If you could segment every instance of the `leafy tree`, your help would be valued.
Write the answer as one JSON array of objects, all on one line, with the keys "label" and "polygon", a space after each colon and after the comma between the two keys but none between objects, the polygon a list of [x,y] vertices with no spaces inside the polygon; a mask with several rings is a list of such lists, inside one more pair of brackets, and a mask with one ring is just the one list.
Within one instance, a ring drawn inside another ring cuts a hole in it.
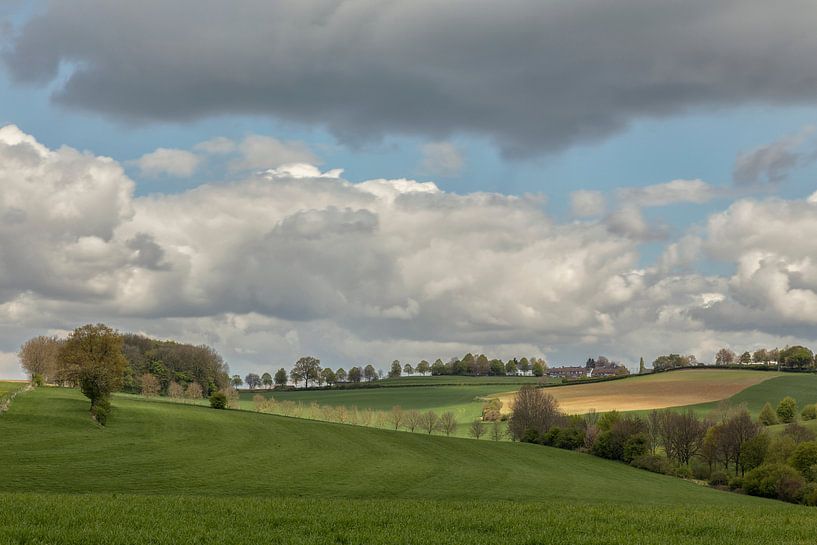
[{"label": "leafy tree", "polygon": [[798,410],[796,400],[790,396],[786,396],[779,402],[776,413],[781,423],[788,423],[792,422],[796,419]]},{"label": "leafy tree", "polygon": [[335,384],[336,380],[336,374],[331,368],[327,367],[321,370],[321,376],[323,380],[326,384],[331,385]]},{"label": "leafy tree", "polygon": [[288,381],[288,376],[286,371],[284,368],[280,368],[274,375],[274,382],[276,387],[285,387]]},{"label": "leafy tree", "polygon": [[240,387],[243,383],[243,381],[240,376],[240,375],[236,374],[231,377],[231,381],[230,382],[233,387],[236,388]]},{"label": "leafy tree", "polygon": [[769,352],[764,348],[760,348],[754,352],[752,356],[752,360],[756,363],[760,363],[767,364],[770,362]]},{"label": "leafy tree", "polygon": [[717,365],[729,365],[734,363],[736,358],[736,354],[728,348],[721,348],[716,354],[715,361]]},{"label": "leafy tree", "polygon": [[479,418],[473,420],[469,428],[469,433],[473,438],[478,439],[485,433],[485,426],[483,420]]},{"label": "leafy tree", "polygon": [[660,371],[668,369],[684,367],[690,365],[690,361],[689,357],[677,354],[661,355],[653,361],[653,369],[656,371]]},{"label": "leafy tree", "polygon": [[477,367],[476,358],[471,353],[467,353],[460,361],[460,365],[462,366],[462,374],[468,374],[473,375],[477,374]]},{"label": "leafy tree", "polygon": [[403,373],[407,375],[413,375],[414,371],[414,369],[411,364],[407,363],[406,363],[403,368]]},{"label": "leafy tree", "polygon": [[[370,382],[377,379],[377,373],[373,365],[369,364],[363,369],[363,375],[366,381]],[[398,370],[399,368],[399,361],[398,363]]]},{"label": "leafy tree", "polygon": [[735,466],[735,474],[737,475],[741,465],[741,448],[743,443],[753,438],[759,434],[761,430],[760,424],[754,422],[746,409],[742,408],[737,411],[720,425],[717,434],[718,438],[719,448],[725,463],[734,462]]},{"label": "leafy tree", "polygon": [[817,442],[813,441],[806,441],[797,445],[790,459],[790,464],[802,474],[811,480],[815,477],[813,467],[817,466]]},{"label": "leafy tree", "polygon": [[424,376],[431,371],[431,367],[428,361],[424,360],[422,360],[417,364],[416,369],[417,372]]},{"label": "leafy tree", "polygon": [[431,367],[431,373],[436,376],[445,375],[447,371],[446,367],[442,360],[438,358]]},{"label": "leafy tree", "polygon": [[53,382],[57,380],[58,370],[58,356],[62,342],[55,336],[39,336],[28,340],[21,346],[18,356],[23,367],[32,379],[36,375],[40,375],[46,382]]},{"label": "leafy tree", "polygon": [[762,408],[759,415],[758,420],[762,425],[767,426],[774,425],[778,423],[777,415],[769,402],[766,402]]},{"label": "leafy tree", "polygon": [[246,375],[244,380],[248,388],[252,390],[260,387],[262,383],[262,379],[255,373],[250,373]]},{"label": "leafy tree", "polygon": [[811,350],[805,347],[797,345],[795,346],[788,347],[780,352],[779,360],[782,365],[788,368],[803,369],[814,367],[814,356]]},{"label": "leafy tree", "polygon": [[804,406],[801,412],[801,418],[804,420],[813,420],[817,419],[817,404],[811,404]]},{"label": "leafy tree", "polygon": [[227,396],[224,391],[218,390],[220,391],[215,392],[210,396],[209,401],[212,408],[222,410],[227,408],[228,402]]},{"label": "leafy tree", "polygon": [[740,448],[741,472],[747,472],[763,464],[767,452],[769,447],[770,440],[766,433],[759,433],[759,434],[743,442]]},{"label": "leafy tree", "polygon": [[517,373],[517,363],[515,359],[510,359],[505,365],[506,374],[509,375],[516,375]]},{"label": "leafy tree", "polygon": [[353,383],[359,383],[362,378],[362,373],[361,368],[356,366],[349,369],[348,375],[348,380]]},{"label": "leafy tree", "polygon": [[449,436],[456,430],[457,423],[456,418],[453,412],[447,411],[440,416],[439,421],[439,426],[446,435]]},{"label": "leafy tree", "polygon": [[338,368],[335,374],[336,380],[336,382],[346,382],[347,378],[347,374],[345,370],[341,367],[342,368]]},{"label": "leafy tree", "polygon": [[521,374],[525,375],[529,372],[531,368],[531,364],[527,358],[524,357],[519,360],[518,367],[518,369],[523,373]]},{"label": "leafy tree", "polygon": [[490,361],[490,367],[489,374],[495,376],[502,376],[506,374],[505,366],[503,362],[499,359],[494,359]]},{"label": "leafy tree", "polygon": [[799,500],[805,483],[803,478],[793,467],[783,464],[770,464],[766,463],[749,472],[743,480],[743,487],[749,495],[781,499],[785,501],[795,502]]},{"label": "leafy tree", "polygon": [[298,359],[298,360],[290,371],[290,378],[296,383],[303,381],[305,385],[305,388],[309,388],[309,381],[317,381],[321,370],[319,359],[310,356],[306,356]]},{"label": "leafy tree", "polygon": [[268,389],[272,387],[274,383],[273,380],[272,376],[268,372],[264,372],[261,376],[261,381],[264,386]]},{"label": "leafy tree", "polygon": [[145,373],[141,378],[141,391],[142,395],[147,397],[151,397],[159,395],[161,388],[160,382],[154,375],[149,373]]},{"label": "leafy tree", "polygon": [[101,425],[105,425],[110,411],[110,394],[121,387],[124,372],[127,365],[127,361],[122,351],[123,341],[118,332],[103,324],[88,324],[74,330],[62,345],[59,353],[60,373],[69,381],[80,386],[82,393],[91,400],[91,414]]},{"label": "leafy tree", "polygon": [[402,372],[402,368],[400,363],[398,360],[394,360],[391,365],[388,377],[393,378],[400,377]]},{"label": "leafy tree", "polygon": [[484,354],[480,354],[476,359],[476,373],[479,375],[486,375],[490,373],[490,363],[488,359]]},{"label": "leafy tree", "polygon": [[751,352],[745,351],[747,352],[742,353],[738,361],[742,364],[750,364],[752,361],[752,357],[750,353]]},{"label": "leafy tree", "polygon": [[640,358],[639,367],[639,374],[644,374],[646,370],[645,367],[645,365],[643,357]]},{"label": "leafy tree", "polygon": [[532,371],[534,376],[541,377],[543,376],[545,371],[544,366],[540,361],[536,361],[533,365],[532,367]]}]

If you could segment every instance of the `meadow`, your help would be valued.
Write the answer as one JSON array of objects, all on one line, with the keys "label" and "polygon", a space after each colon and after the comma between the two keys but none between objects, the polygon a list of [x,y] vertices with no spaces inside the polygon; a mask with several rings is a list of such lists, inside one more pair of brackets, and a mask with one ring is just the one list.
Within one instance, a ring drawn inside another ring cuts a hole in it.
[{"label": "meadow", "polygon": [[117,396],[109,426],[101,429],[88,418],[88,402],[75,390],[43,388],[18,395],[8,412],[0,416],[0,543],[260,543],[526,543],[670,543],[675,544],[812,543],[817,527],[813,509],[724,492],[579,453],[526,444],[428,436],[240,411],[218,411],[204,407]]},{"label": "meadow", "polygon": [[26,386],[27,383],[15,381],[0,381],[0,399],[9,394],[22,388]]}]

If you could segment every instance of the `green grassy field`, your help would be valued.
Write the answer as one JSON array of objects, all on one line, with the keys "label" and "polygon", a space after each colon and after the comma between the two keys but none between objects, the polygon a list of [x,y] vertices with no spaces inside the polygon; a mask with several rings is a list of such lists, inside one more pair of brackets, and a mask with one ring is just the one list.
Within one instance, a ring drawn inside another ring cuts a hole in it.
[{"label": "green grassy field", "polygon": [[0,398],[1,398],[10,393],[23,388],[28,384],[21,382],[16,382],[0,381]]},{"label": "green grassy field", "polygon": [[46,388],[20,395],[0,419],[0,543],[168,543],[416,543],[555,544],[670,543],[675,544],[812,543],[817,527],[814,509],[727,493],[582,454],[533,445],[428,436],[236,411],[215,411],[210,408],[117,397],[109,426],[101,430],[88,417],[86,400],[76,391]]},{"label": "green grassy field", "polygon": [[548,377],[522,376],[459,376],[455,375],[425,376],[412,375],[414,376],[404,376],[393,378],[388,378],[381,381],[381,384],[389,387],[398,386],[419,386],[442,385],[506,385],[537,384],[543,381],[548,381]]}]

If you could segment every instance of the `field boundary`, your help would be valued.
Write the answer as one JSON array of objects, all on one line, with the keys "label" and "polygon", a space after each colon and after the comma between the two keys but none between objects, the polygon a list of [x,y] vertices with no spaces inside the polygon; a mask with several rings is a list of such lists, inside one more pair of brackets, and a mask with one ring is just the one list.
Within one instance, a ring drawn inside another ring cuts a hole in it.
[{"label": "field boundary", "polygon": [[12,402],[18,394],[31,390],[34,387],[29,383],[25,383],[25,385],[18,389],[0,396],[0,414],[5,413],[10,407]]}]

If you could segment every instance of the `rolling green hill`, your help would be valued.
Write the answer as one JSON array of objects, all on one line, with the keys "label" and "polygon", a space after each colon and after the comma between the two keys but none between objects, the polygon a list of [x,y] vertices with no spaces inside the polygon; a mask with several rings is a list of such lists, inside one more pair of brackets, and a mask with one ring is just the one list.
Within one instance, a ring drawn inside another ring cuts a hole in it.
[{"label": "rolling green hill", "polygon": [[727,493],[585,455],[540,446],[428,436],[236,411],[216,411],[208,408],[117,397],[109,427],[99,428],[88,418],[86,401],[77,391],[45,388],[19,395],[8,412],[0,417],[0,543],[413,543],[676,543],[811,543],[817,527],[813,509]]}]

